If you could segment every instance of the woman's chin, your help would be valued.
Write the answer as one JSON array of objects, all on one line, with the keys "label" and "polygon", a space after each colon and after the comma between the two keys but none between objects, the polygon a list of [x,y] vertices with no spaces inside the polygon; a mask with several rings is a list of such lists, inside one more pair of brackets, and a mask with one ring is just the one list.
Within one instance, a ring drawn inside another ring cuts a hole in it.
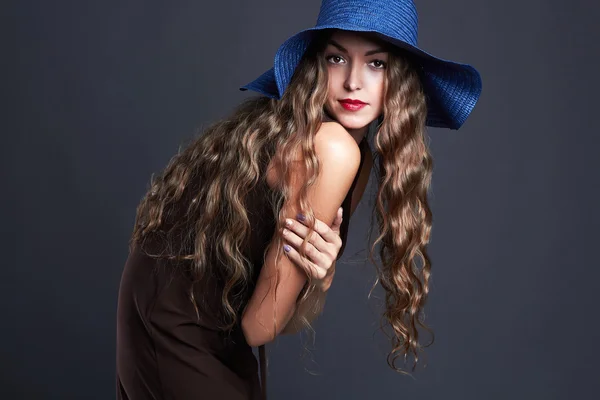
[{"label": "woman's chin", "polygon": [[372,121],[364,118],[350,117],[350,118],[342,116],[336,116],[336,120],[344,127],[348,130],[359,130],[369,125]]},{"label": "woman's chin", "polygon": [[340,107],[326,107],[326,111],[329,115],[331,117],[339,123],[345,128],[350,131],[354,131],[363,129],[367,126],[378,117],[367,109],[358,111],[350,111],[343,109]]}]

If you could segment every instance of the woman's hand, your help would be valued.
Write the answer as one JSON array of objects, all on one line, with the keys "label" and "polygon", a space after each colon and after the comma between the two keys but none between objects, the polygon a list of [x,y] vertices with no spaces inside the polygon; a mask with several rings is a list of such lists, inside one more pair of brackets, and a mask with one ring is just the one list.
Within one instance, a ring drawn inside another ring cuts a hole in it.
[{"label": "woman's hand", "polygon": [[299,250],[304,239],[307,236],[309,229],[299,217],[297,221],[286,218],[286,228],[283,232],[284,238],[288,244],[284,245],[284,250],[288,257],[298,266],[305,270],[312,278],[313,282],[319,290],[324,292],[330,289],[335,270],[335,262],[342,244],[340,236],[340,228],[343,214],[341,206],[337,215],[330,227],[321,220],[315,219],[314,231],[309,240],[306,246],[306,256],[309,258],[304,258],[300,255]]}]

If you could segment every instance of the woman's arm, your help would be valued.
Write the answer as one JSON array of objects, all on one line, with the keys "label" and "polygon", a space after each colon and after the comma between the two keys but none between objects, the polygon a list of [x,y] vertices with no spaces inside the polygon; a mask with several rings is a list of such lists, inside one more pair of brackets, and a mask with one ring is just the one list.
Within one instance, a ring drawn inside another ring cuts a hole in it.
[{"label": "woman's arm", "polygon": [[[296,310],[296,300],[307,280],[306,273],[282,253],[276,266],[275,259],[277,252],[275,235],[267,251],[265,262],[262,268],[255,289],[242,316],[242,329],[249,345],[258,346],[272,341],[283,329],[288,324]],[[308,190],[307,199],[313,210],[316,218],[331,226],[359,168],[360,160],[360,150],[354,140],[341,125],[334,123],[323,123],[315,137],[315,151],[320,164],[320,173],[314,185]],[[290,210],[285,217],[294,219],[297,213],[301,211],[298,204],[298,192],[305,179],[299,175],[294,176],[289,204],[284,204],[285,209]],[[279,282],[275,282],[277,269],[279,268]]]},{"label": "woman's arm", "polygon": [[282,335],[291,334],[296,334],[305,326],[301,321],[302,317],[306,318],[310,324],[323,312],[327,294],[328,291],[314,290],[300,306],[295,308],[296,310],[292,317],[281,333]]},{"label": "woman's arm", "polygon": [[[314,290],[307,298],[296,311],[281,333],[282,334],[295,334],[305,327],[301,320],[303,316],[310,324],[323,312],[327,291]],[[367,150],[364,154],[363,166],[357,184],[353,193],[351,206],[348,217],[352,216],[366,188],[373,162],[372,154],[367,144]],[[331,268],[335,272],[335,261]]]}]

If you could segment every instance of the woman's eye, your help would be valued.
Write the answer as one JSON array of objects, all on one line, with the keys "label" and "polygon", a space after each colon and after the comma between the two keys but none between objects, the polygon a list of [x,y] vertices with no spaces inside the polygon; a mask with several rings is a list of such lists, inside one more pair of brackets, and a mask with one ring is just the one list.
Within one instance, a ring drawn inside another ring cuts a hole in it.
[{"label": "woman's eye", "polygon": [[339,56],[334,55],[326,57],[328,58],[326,59],[334,64],[338,64],[342,62],[343,60],[343,58]]},{"label": "woman's eye", "polygon": [[381,69],[385,68],[386,64],[383,60],[374,60],[370,63],[373,64],[374,64],[375,68],[380,69]]}]

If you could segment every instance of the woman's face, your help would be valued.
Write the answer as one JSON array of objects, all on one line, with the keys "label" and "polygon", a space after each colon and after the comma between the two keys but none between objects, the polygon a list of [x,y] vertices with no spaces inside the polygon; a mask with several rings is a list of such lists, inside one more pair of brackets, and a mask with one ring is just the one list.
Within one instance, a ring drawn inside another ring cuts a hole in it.
[{"label": "woman's face", "polygon": [[326,111],[341,124],[359,141],[366,132],[368,125],[382,114],[383,106],[383,96],[388,56],[388,52],[380,43],[368,38],[365,34],[347,31],[335,31],[327,43],[324,54],[328,70],[328,95],[325,107]]}]

